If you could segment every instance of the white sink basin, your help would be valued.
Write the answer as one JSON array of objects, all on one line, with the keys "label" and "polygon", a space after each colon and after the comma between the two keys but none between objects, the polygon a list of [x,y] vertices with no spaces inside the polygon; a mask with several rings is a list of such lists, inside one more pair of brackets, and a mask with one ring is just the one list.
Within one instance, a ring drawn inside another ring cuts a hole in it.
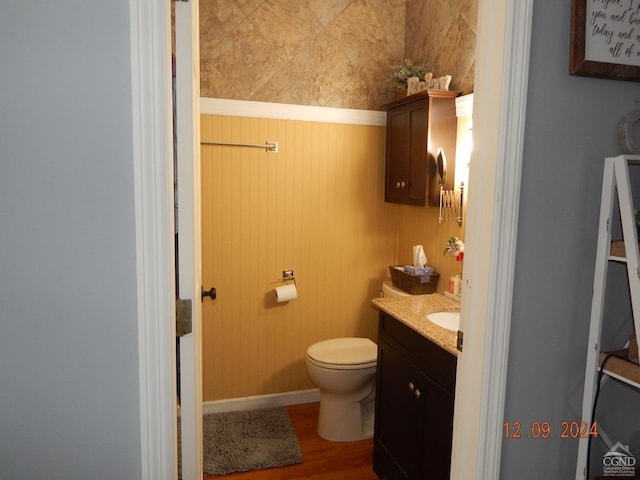
[{"label": "white sink basin", "polygon": [[433,323],[439,326],[448,330],[455,331],[459,330],[460,320],[460,312],[435,312],[426,315],[426,318]]}]

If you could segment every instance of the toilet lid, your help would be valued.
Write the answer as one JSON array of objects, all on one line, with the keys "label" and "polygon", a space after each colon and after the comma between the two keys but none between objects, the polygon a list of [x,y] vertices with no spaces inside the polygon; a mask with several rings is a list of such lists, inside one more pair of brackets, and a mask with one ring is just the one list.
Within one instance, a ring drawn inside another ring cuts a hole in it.
[{"label": "toilet lid", "polygon": [[325,364],[342,365],[361,365],[377,362],[377,345],[368,338],[350,338],[339,338],[322,341],[311,345],[307,350],[307,355],[314,360]]}]

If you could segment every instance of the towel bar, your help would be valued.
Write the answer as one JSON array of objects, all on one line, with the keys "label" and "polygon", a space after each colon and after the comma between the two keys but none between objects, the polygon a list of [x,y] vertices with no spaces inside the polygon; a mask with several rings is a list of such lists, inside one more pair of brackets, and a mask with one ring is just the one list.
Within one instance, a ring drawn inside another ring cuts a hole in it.
[{"label": "towel bar", "polygon": [[202,141],[200,145],[209,145],[230,146],[243,147],[260,148],[264,148],[267,152],[272,153],[278,153],[278,142],[270,141],[264,143],[266,144],[259,144],[237,143],[215,142]]}]

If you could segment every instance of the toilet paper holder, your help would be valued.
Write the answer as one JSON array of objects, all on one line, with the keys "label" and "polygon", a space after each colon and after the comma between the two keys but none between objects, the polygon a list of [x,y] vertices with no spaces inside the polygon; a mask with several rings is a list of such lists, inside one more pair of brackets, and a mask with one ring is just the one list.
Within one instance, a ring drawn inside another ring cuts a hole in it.
[{"label": "toilet paper holder", "polygon": [[297,299],[298,297],[297,287],[293,270],[283,270],[282,275],[282,282],[288,282],[293,281],[293,283],[287,283],[283,285],[278,286],[272,289],[276,304],[287,304],[291,301]]},{"label": "toilet paper holder", "polygon": [[295,279],[294,271],[292,270],[283,270],[282,273],[282,277],[283,281],[293,281],[295,285],[296,282]]}]

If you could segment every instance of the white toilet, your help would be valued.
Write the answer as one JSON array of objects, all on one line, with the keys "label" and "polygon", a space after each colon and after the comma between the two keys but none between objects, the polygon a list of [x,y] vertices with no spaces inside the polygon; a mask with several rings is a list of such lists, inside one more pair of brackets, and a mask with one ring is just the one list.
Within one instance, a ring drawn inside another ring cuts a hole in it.
[{"label": "white toilet", "polygon": [[354,338],[350,337],[326,340],[311,345],[307,350],[306,362],[310,380],[320,389],[320,408],[317,432],[322,438],[333,441],[355,441],[373,437],[373,427],[375,392],[375,378],[377,359],[377,345],[368,338]]},{"label": "white toilet", "polygon": [[[320,389],[320,408],[317,432],[322,438],[332,441],[356,441],[373,437],[375,398],[375,379],[377,360],[377,345],[369,339],[348,337],[331,339],[316,343],[307,348],[306,363],[311,382]],[[383,283],[382,289],[384,296],[396,297],[410,295],[394,287],[390,281]]]},{"label": "white toilet", "polygon": [[411,296],[411,294],[396,287],[394,287],[391,280],[383,281],[381,295],[383,297],[397,298],[400,297]]}]

